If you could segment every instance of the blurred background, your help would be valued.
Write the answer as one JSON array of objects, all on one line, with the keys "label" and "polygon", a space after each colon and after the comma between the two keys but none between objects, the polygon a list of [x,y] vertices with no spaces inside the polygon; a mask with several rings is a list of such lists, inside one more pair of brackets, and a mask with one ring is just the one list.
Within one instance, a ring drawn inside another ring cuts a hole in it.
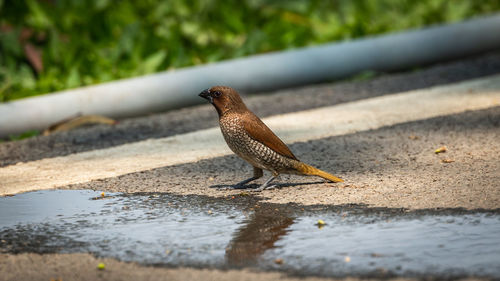
[{"label": "blurred background", "polygon": [[155,0],[133,1],[90,0],[86,1],[62,0],[0,0],[0,102],[114,80],[245,56],[355,38],[442,23],[454,22],[500,10],[500,0],[420,0],[380,0],[372,1],[350,0],[322,1],[275,1],[253,0],[233,1],[211,0],[202,1],[184,0]]}]

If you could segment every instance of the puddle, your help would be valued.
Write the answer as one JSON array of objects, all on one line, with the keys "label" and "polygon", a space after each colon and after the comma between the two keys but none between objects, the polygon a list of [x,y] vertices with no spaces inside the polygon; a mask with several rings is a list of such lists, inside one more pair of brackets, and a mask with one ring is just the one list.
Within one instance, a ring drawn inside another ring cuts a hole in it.
[{"label": "puddle", "polygon": [[[265,270],[278,270],[297,275],[342,276],[384,276],[457,277],[472,276],[500,278],[500,213],[489,212],[450,210],[407,212],[399,209],[375,209],[356,206],[322,206],[302,207],[294,204],[282,205],[261,203],[251,196],[240,196],[218,199],[196,196],[179,196],[164,194],[108,194],[102,199],[100,192],[83,190],[58,190],[33,192],[0,199],[0,252],[7,253],[33,252],[38,253],[63,253],[90,252],[98,256],[161,266],[183,266],[229,268],[240,267],[255,267]],[[327,223],[321,229],[316,223],[320,219]]]}]

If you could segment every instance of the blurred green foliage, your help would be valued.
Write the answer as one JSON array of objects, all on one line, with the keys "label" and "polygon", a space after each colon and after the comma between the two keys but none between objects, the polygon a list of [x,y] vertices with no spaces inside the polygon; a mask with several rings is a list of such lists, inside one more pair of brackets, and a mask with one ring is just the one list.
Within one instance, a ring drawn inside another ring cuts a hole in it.
[{"label": "blurred green foliage", "polygon": [[[5,139],[12,141],[22,140],[23,139],[30,138],[35,136],[40,135],[40,131],[36,130],[30,130],[28,131],[27,131],[17,135],[10,135]],[[0,143],[1,142],[4,140],[0,139]]]},{"label": "blurred green foliage", "polygon": [[[346,0],[328,1],[312,0],[308,1],[220,0],[144,0],[140,1],[128,0],[0,0],[0,102],[70,88],[156,72],[169,69],[239,57],[248,55],[354,38],[368,35],[419,27],[437,23],[457,21],[481,14],[500,10],[500,0],[419,0]],[[43,64],[43,68],[36,66],[37,61]]]}]

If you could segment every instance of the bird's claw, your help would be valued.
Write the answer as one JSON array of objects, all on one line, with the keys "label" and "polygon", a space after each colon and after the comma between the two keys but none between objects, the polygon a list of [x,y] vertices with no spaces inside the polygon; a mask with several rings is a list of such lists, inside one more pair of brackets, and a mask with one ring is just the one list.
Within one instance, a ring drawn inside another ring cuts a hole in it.
[{"label": "bird's claw", "polygon": [[252,190],[252,191],[256,192],[260,192],[264,190],[269,190],[274,189],[278,187],[278,185],[274,185],[266,186],[263,185],[259,187]]}]

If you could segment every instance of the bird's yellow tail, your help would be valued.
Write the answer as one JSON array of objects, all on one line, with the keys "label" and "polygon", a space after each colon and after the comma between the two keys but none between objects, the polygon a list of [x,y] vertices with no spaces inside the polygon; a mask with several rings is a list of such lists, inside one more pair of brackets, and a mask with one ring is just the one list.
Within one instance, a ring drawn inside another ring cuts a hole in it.
[{"label": "bird's yellow tail", "polygon": [[343,180],[331,174],[311,166],[301,162],[297,170],[305,175],[311,175],[318,176],[333,182],[344,182]]}]

